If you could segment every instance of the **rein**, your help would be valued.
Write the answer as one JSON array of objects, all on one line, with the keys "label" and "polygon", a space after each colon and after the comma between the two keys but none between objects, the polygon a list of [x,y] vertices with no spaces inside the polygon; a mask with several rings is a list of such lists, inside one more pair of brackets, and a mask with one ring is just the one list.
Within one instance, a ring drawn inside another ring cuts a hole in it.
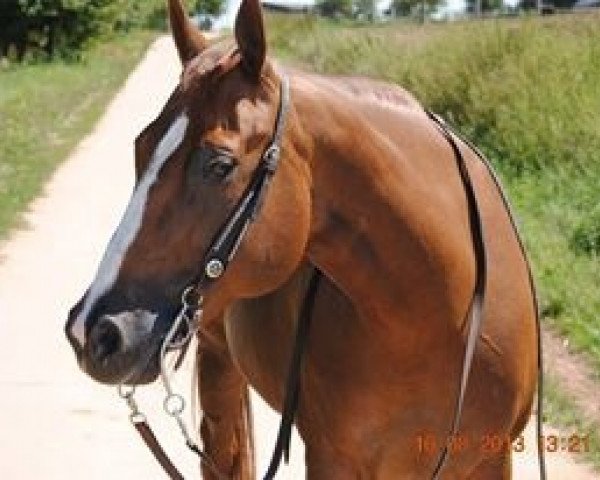
[{"label": "rein", "polygon": [[[478,157],[487,170],[499,193],[507,213],[520,249],[526,264],[530,284],[532,292],[534,309],[536,318],[537,347],[538,353],[537,357],[538,377],[537,391],[536,420],[536,435],[538,439],[543,437],[543,426],[542,422],[543,412],[543,387],[544,379],[542,345],[539,306],[533,274],[532,268],[526,253],[525,246],[522,240],[512,207],[505,191],[497,174],[488,160],[478,147],[474,145],[471,141],[452,128],[442,119],[438,116],[430,112],[426,112],[430,117],[435,117],[434,121],[440,125],[450,137],[450,143],[455,144],[452,135],[454,135],[467,145]],[[540,442],[536,442],[539,468],[539,479],[546,480],[547,476],[546,472],[545,451]]]},{"label": "rein", "polygon": [[466,316],[468,323],[467,341],[463,360],[458,393],[453,417],[447,441],[439,456],[432,475],[432,480],[437,480],[448,459],[450,442],[458,432],[464,404],[464,399],[476,344],[480,334],[483,317],[483,307],[486,289],[487,277],[487,257],[484,236],[484,230],[475,191],[464,158],[447,125],[440,117],[430,111],[426,111],[427,115],[438,127],[450,145],[454,153],[458,169],[467,199],[471,235],[475,257],[475,283],[473,295]]}]

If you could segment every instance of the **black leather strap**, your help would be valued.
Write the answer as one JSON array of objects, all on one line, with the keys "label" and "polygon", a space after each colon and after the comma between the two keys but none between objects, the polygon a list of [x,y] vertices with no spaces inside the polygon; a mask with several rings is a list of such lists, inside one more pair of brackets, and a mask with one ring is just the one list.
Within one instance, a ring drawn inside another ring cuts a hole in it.
[{"label": "black leather strap", "polygon": [[[288,77],[282,74],[280,82],[280,100],[273,133],[269,144],[263,153],[247,188],[225,223],[216,234],[205,254],[201,269],[195,277],[191,279],[190,285],[196,285],[196,290],[200,291],[204,287],[221,277],[236,253],[247,232],[248,227],[259,216],[269,184],[278,167],[281,154],[281,143],[285,127],[285,122],[290,103],[289,82]],[[210,274],[210,265],[216,263],[219,267],[218,275]]]},{"label": "black leather strap", "polygon": [[[446,130],[451,131],[453,135],[465,143],[478,157],[487,170],[495,185],[507,211],[511,224],[527,267],[530,285],[532,292],[536,323],[537,345],[538,350],[537,355],[538,381],[537,390],[536,423],[536,428],[537,438],[541,438],[543,434],[543,385],[544,381],[543,362],[543,349],[541,333],[539,306],[533,274],[531,265],[527,256],[524,244],[522,240],[512,207],[510,203],[498,176],[489,161],[476,145],[458,131],[450,127],[445,123]],[[537,448],[540,479],[546,480],[547,476],[545,458],[545,451],[540,442],[537,442]]]},{"label": "black leather strap", "polygon": [[289,367],[285,390],[285,394],[280,425],[271,461],[263,480],[271,480],[275,477],[283,456],[288,463],[289,457],[292,426],[299,405],[300,379],[303,355],[306,348],[314,304],[319,284],[322,274],[319,269],[315,269],[302,305],[300,315],[298,319],[296,336]]},{"label": "black leather strap", "polygon": [[[475,348],[480,332],[483,319],[483,307],[487,278],[487,260],[483,226],[474,188],[463,156],[450,130],[442,119],[430,111],[425,111],[430,119],[434,121],[450,145],[454,153],[458,169],[467,199],[470,229],[474,252],[476,273],[474,291],[466,317],[468,325],[467,341],[463,360],[458,393],[453,417],[448,438],[448,442],[457,434],[463,410],[465,394],[472,363]],[[449,452],[449,443],[447,442],[444,446],[439,456],[432,475],[432,479],[437,480],[448,458]]]}]

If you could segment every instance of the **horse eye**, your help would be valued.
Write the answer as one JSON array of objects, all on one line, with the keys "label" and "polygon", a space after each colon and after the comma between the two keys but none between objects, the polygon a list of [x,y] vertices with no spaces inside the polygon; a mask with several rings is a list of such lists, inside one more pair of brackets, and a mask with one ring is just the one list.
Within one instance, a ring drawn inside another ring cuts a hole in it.
[{"label": "horse eye", "polygon": [[220,153],[212,157],[204,164],[203,173],[204,178],[211,180],[211,179],[218,180],[223,180],[232,172],[236,165],[235,160],[229,156]]},{"label": "horse eye", "polygon": [[201,148],[193,153],[188,169],[188,174],[192,177],[199,177],[203,180],[215,183],[223,181],[230,175],[237,165],[236,160],[230,155],[221,151],[211,149]]}]

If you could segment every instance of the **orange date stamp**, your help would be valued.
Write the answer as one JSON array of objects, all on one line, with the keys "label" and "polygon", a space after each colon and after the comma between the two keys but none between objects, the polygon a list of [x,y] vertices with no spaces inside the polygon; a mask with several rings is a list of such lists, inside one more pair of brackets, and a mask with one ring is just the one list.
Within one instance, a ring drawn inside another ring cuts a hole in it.
[{"label": "orange date stamp", "polygon": [[[432,455],[437,455],[441,449],[447,444],[449,453],[455,455],[474,451],[485,454],[499,454],[505,452],[523,453],[526,449],[526,439],[522,435],[512,440],[507,435],[490,433],[476,436],[460,433],[450,437],[442,438],[432,433],[424,433],[416,436],[415,441],[416,450],[419,454]],[[541,436],[538,441],[541,448],[547,453],[589,453],[591,450],[590,435],[574,433],[569,435],[552,434]]]}]

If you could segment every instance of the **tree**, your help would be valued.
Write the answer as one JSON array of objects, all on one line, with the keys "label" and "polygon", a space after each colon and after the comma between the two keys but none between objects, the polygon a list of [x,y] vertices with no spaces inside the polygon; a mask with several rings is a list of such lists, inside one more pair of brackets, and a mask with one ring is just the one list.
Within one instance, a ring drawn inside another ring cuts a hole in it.
[{"label": "tree", "polygon": [[[576,2],[576,0],[549,0],[540,2],[545,6],[552,6],[556,8],[563,9],[571,9]],[[521,0],[519,3],[519,7],[526,10],[531,9],[538,9],[538,4],[536,0]]]},{"label": "tree", "polygon": [[224,0],[195,0],[195,11],[198,13],[206,14],[215,16],[221,14],[224,8]]},{"label": "tree", "polygon": [[393,0],[391,5],[393,14],[399,17],[405,17],[410,15],[413,9],[417,2],[414,0]]},{"label": "tree", "polygon": [[[480,5],[481,11],[477,12],[477,0],[466,0],[466,11],[473,14],[500,10],[502,8],[503,2],[502,0],[480,0]],[[535,2],[537,0],[531,0]]]},{"label": "tree", "polygon": [[22,59],[27,51],[37,54],[42,53],[49,57],[59,52],[62,56],[77,57],[82,48],[93,38],[119,30],[126,30],[136,27],[159,27],[165,25],[166,8],[164,0],[0,0],[0,56],[6,56],[14,50],[18,61]]},{"label": "tree", "polygon": [[375,17],[375,0],[355,0],[354,7],[354,12],[357,17],[368,20],[373,21]]},{"label": "tree", "polygon": [[0,54],[7,55],[13,46],[16,51],[16,56],[20,60],[24,57],[26,50],[43,51],[49,56],[53,55],[56,49],[72,50],[80,48],[88,37],[96,34],[101,30],[103,22],[101,12],[111,0],[4,0],[0,17]]},{"label": "tree", "polygon": [[424,20],[425,16],[431,14],[436,11],[439,6],[443,4],[445,0],[392,0],[391,8],[394,15],[397,16],[410,16],[419,17]]},{"label": "tree", "polygon": [[318,0],[317,6],[321,14],[325,16],[332,17],[351,16],[352,12],[353,0]]}]

